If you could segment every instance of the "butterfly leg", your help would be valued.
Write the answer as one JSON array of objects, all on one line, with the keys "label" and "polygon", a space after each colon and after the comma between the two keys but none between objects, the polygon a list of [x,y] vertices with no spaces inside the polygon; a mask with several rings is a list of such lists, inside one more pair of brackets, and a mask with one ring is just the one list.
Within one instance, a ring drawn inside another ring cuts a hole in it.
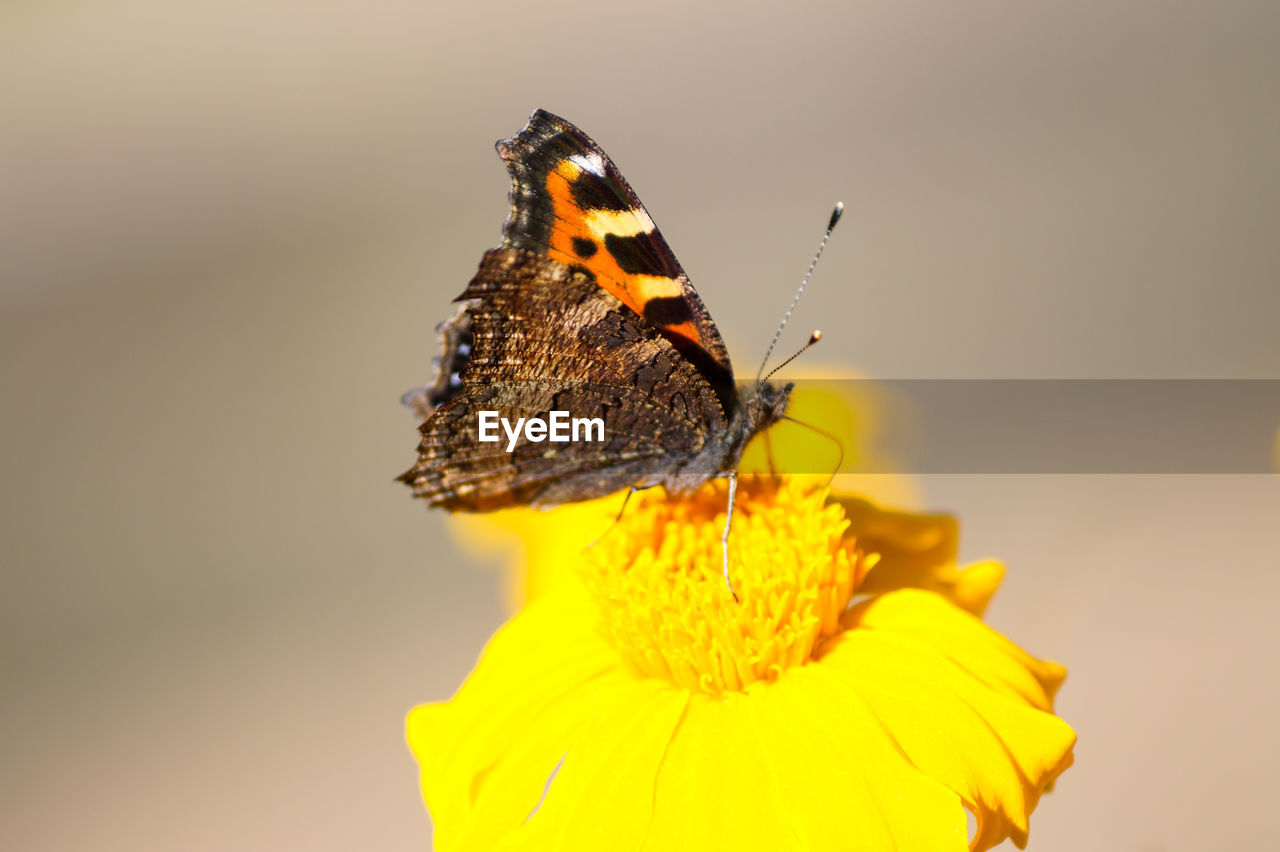
[{"label": "butterfly leg", "polygon": [[728,503],[725,528],[721,540],[722,548],[723,570],[724,581],[735,601],[740,600],[730,580],[729,572],[728,543],[735,502],[737,483],[737,471],[732,471],[727,474],[729,480]]},{"label": "butterfly leg", "polygon": [[632,496],[642,488],[635,486],[630,486],[625,496],[622,504],[614,520],[602,534],[588,544],[586,549],[593,547],[611,532],[620,522],[627,506]]}]

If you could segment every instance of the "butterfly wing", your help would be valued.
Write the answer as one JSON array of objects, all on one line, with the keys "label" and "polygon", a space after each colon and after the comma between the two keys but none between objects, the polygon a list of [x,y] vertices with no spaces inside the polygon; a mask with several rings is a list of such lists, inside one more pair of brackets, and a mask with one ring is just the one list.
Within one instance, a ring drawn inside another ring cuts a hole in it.
[{"label": "butterfly wing", "polygon": [[496,145],[512,176],[512,212],[504,227],[503,246],[540,253],[563,264],[591,272],[598,285],[652,325],[698,370],[714,389],[726,414],[736,408],[736,393],[728,353],[715,324],[662,235],[617,167],[597,144],[574,125],[543,110],[537,110],[521,133]]},{"label": "butterfly wing", "polygon": [[[461,373],[461,389],[422,423],[418,462],[401,477],[421,497],[452,510],[485,511],[518,504],[550,505],[601,496],[631,485],[642,486],[672,481],[701,450],[725,435],[727,422],[713,388],[659,331],[598,285],[589,273],[530,251],[502,247],[486,253],[478,273],[461,296],[471,320],[472,350]],[[508,436],[499,430],[498,441],[480,441],[479,412],[493,411],[514,425],[519,418],[548,417],[551,411],[568,411],[574,417],[602,419],[604,441],[530,442],[522,434],[508,452]]]},{"label": "butterfly wing", "polygon": [[455,314],[436,328],[440,346],[440,353],[434,361],[432,383],[424,387],[414,389],[402,395],[402,403],[414,410],[422,420],[426,420],[434,410],[461,392],[462,386],[460,374],[469,359],[473,341],[471,318],[464,305],[459,307]]}]

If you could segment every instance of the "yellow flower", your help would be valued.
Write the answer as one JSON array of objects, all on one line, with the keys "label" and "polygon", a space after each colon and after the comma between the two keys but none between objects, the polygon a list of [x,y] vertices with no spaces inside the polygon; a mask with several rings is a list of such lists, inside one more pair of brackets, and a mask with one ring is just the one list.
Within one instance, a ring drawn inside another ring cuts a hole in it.
[{"label": "yellow flower", "polygon": [[829,502],[824,489],[798,479],[758,477],[741,483],[731,540],[730,570],[741,602],[735,602],[721,579],[720,536],[724,520],[725,486],[716,482],[685,502],[648,492],[636,496],[619,526],[576,561],[581,582],[561,583],[536,599],[495,635],[473,674],[451,701],[412,710],[407,727],[440,850],[969,849],[965,810],[977,819],[971,848],[986,849],[1009,836],[1021,847],[1038,797],[1071,762],[1074,732],[1051,712],[1065,669],[1033,658],[983,624],[977,616],[1000,580],[998,566],[954,567],[955,525],[949,519],[884,512],[863,501]]}]

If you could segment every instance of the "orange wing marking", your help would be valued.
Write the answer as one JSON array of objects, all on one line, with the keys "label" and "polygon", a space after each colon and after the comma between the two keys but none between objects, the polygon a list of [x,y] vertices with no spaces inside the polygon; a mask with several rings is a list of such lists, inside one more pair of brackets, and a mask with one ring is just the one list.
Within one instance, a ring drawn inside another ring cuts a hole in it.
[{"label": "orange wing marking", "polygon": [[[567,265],[583,267],[595,275],[599,285],[641,316],[645,316],[644,305],[656,298],[684,298],[686,282],[668,276],[626,273],[604,246],[606,236],[631,237],[655,232],[657,228],[643,209],[617,211],[596,209],[584,210],[573,199],[571,187],[583,170],[583,164],[567,158],[546,176],[546,190],[552,201],[556,224],[551,233],[547,256]],[[703,345],[693,321],[687,321],[661,327],[666,336],[683,338],[696,345]],[[588,255],[581,254],[575,248],[575,240],[589,242],[595,249]]]}]

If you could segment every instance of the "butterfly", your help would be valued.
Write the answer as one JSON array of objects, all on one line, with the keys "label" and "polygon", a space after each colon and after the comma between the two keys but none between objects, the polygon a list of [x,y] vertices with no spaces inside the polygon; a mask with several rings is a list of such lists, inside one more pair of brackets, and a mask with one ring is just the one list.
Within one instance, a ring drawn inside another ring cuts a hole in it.
[{"label": "butterfly", "polygon": [[[500,246],[483,254],[478,271],[457,300],[462,307],[438,328],[441,349],[431,384],[404,397],[423,420],[417,462],[399,478],[430,504],[454,511],[484,512],[515,505],[546,507],[660,485],[671,495],[687,495],[713,478],[729,477],[731,518],[737,465],[750,439],[784,417],[792,386],[759,381],[739,387],[719,330],[657,227],[617,167],[599,146],[573,124],[539,109],[521,132],[495,145],[512,178],[511,207]],[[551,440],[545,428],[510,431],[510,423],[553,422],[557,411],[589,424],[578,440]],[[493,441],[493,428],[500,420],[505,431]]]}]

